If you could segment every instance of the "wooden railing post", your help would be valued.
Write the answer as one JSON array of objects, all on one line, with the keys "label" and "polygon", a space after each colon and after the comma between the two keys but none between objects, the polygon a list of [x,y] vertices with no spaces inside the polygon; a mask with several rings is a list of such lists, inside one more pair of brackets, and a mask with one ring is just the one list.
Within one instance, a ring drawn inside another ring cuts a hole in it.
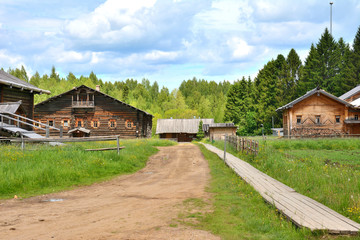
[{"label": "wooden railing post", "polygon": [[46,138],[49,138],[49,126],[46,126]]},{"label": "wooden railing post", "polygon": [[117,153],[119,156],[120,152],[120,146],[119,139],[119,135],[116,136],[117,144]]},{"label": "wooden railing post", "polygon": [[63,126],[60,126],[60,138],[64,137],[63,136]]}]

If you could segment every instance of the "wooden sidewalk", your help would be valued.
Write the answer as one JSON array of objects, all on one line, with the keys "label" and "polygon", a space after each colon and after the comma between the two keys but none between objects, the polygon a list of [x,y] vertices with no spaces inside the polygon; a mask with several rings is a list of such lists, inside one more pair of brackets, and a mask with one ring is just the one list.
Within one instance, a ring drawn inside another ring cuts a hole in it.
[{"label": "wooden sidewalk", "polygon": [[[357,223],[347,218],[327,207],[312,199],[298,193],[293,189],[274,179],[258,170],[246,162],[226,152],[226,164],[230,167],[244,180],[255,188],[267,202],[274,205],[277,209],[295,224],[300,227],[304,227],[308,228],[312,231],[325,231],[334,234],[358,234],[360,229],[360,224]],[[209,144],[203,144],[207,149],[217,154],[222,160],[225,152]]]}]

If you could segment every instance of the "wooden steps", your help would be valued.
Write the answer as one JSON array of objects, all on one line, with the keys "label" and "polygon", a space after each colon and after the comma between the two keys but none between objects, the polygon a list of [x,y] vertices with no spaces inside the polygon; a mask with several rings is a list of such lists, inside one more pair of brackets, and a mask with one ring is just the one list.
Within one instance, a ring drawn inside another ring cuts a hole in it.
[{"label": "wooden steps", "polygon": [[[255,190],[259,192],[264,199],[271,204],[273,204],[278,210],[295,224],[300,227],[304,227],[308,228],[312,231],[325,231],[334,234],[358,234],[360,229],[360,224],[353,221],[345,217],[331,209],[310,198],[298,193],[293,189],[274,179],[258,170],[246,162],[226,152],[226,164],[230,167],[242,178],[248,183],[253,186]],[[222,160],[225,152],[209,144],[203,144],[207,149],[217,154]]]}]

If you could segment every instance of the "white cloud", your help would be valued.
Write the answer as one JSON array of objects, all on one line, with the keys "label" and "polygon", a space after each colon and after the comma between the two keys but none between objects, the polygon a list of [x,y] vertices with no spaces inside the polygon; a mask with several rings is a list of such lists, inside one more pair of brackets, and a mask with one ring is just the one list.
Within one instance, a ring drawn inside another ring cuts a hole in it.
[{"label": "white cloud", "polygon": [[174,60],[179,56],[179,52],[167,52],[155,50],[148,53],[146,53],[144,57],[145,60],[156,61],[160,61],[158,60],[165,61],[170,61]]},{"label": "white cloud", "polygon": [[254,47],[247,44],[247,42],[242,39],[235,37],[233,37],[233,38],[227,41],[227,43],[230,49],[232,49],[232,57],[236,59],[243,59],[249,55],[252,51]]}]

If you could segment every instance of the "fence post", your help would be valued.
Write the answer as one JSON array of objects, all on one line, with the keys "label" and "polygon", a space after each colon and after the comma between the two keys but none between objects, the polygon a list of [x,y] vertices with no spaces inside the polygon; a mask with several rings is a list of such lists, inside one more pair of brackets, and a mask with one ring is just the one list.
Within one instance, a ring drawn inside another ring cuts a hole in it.
[{"label": "fence post", "polygon": [[24,151],[25,147],[24,137],[23,136],[22,132],[20,132],[21,142],[21,150]]},{"label": "fence post", "polygon": [[224,162],[226,159],[226,144],[227,134],[225,134],[224,145]]},{"label": "fence post", "polygon": [[1,124],[1,127],[3,127],[3,116],[1,114],[1,122],[0,120]]},{"label": "fence post", "polygon": [[49,138],[49,126],[46,126],[46,138]]},{"label": "fence post", "polygon": [[60,126],[60,138],[64,137],[63,136],[63,126]]},{"label": "fence post", "polygon": [[117,153],[119,156],[120,152],[120,148],[119,139],[119,135],[116,136],[117,144]]}]

